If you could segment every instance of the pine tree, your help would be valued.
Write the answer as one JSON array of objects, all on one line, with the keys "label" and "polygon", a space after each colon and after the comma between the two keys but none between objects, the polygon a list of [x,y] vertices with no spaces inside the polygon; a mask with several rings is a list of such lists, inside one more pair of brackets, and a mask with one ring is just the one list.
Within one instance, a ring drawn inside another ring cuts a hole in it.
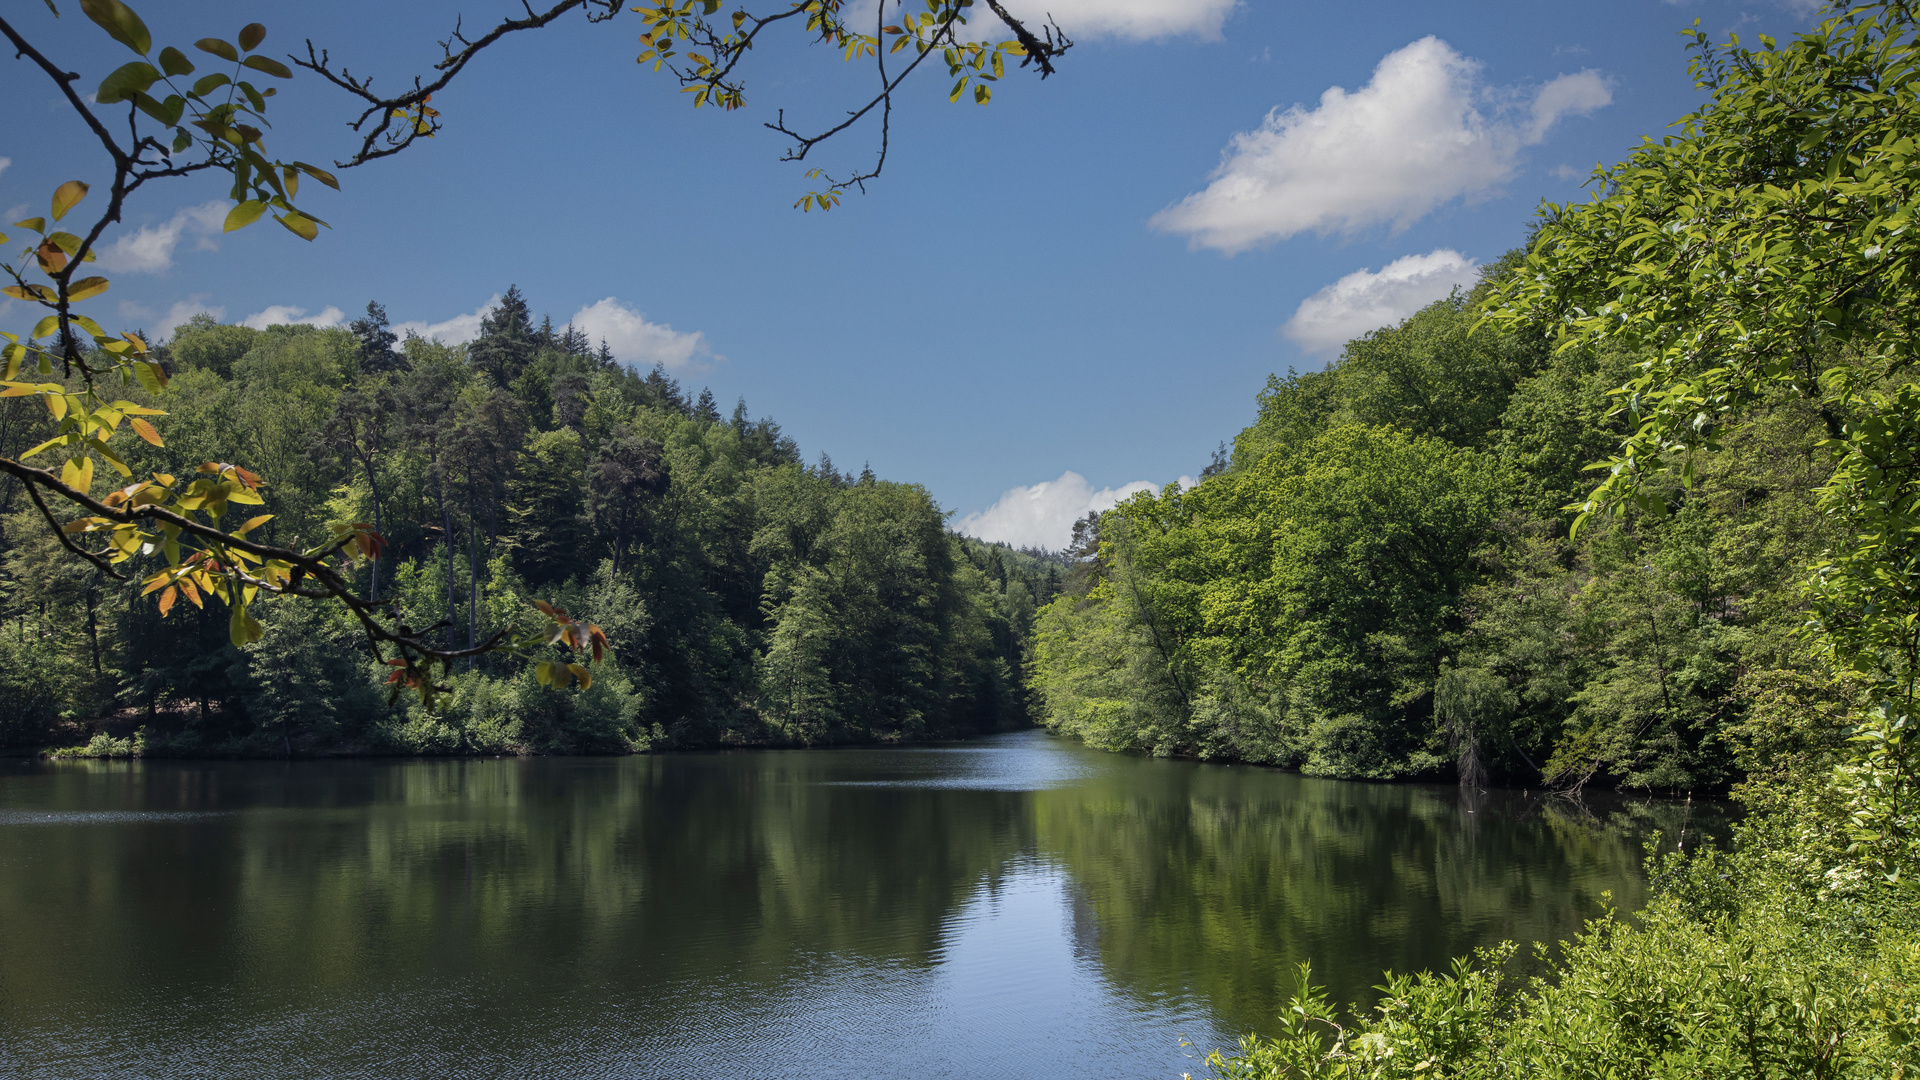
[{"label": "pine tree", "polygon": [[537,344],[528,306],[516,285],[510,287],[497,306],[482,319],[480,336],[470,345],[469,354],[471,365],[490,376],[497,386],[510,387],[533,356]]},{"label": "pine tree", "polygon": [[703,388],[695,406],[694,413],[695,417],[704,422],[712,424],[717,424],[722,420],[717,408],[717,404],[710,388]]},{"label": "pine tree", "polygon": [[406,367],[406,360],[394,347],[398,340],[398,336],[391,331],[387,314],[382,304],[369,301],[366,310],[366,317],[349,323],[349,329],[356,339],[356,352],[360,372],[368,374],[401,370]]}]

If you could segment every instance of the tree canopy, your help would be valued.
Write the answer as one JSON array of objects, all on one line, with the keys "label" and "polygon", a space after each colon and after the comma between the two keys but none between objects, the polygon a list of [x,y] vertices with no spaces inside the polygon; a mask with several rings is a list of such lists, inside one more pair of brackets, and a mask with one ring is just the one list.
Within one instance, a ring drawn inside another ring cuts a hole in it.
[{"label": "tree canopy", "polygon": [[[86,272],[107,229],[122,220],[130,200],[157,184],[204,175],[231,181],[227,232],[270,218],[302,240],[313,241],[327,225],[301,191],[303,180],[339,190],[338,173],[305,161],[269,155],[266,116],[280,81],[302,68],[355,100],[357,147],[332,165],[342,172],[407,150],[451,122],[429,102],[481,52],[518,33],[539,29],[572,12],[605,23],[622,14],[619,0],[562,0],[469,37],[456,23],[433,70],[396,96],[383,96],[310,40],[284,63],[262,51],[268,29],[252,22],[231,39],[204,36],[186,47],[157,43],[145,20],[122,0],[77,0],[80,11],[109,39],[57,59],[2,17],[0,29],[20,59],[45,75],[74,114],[76,136],[98,144],[110,161],[110,176],[66,181],[52,193],[47,214],[13,223],[33,241],[6,269],[8,295],[43,313],[30,329],[6,332],[0,396],[38,399],[54,427],[50,438],[0,462],[68,554],[116,580],[138,563],[164,617],[182,599],[199,606],[208,596],[227,605],[230,641],[238,647],[261,640],[266,629],[250,608],[262,593],[338,602],[352,612],[376,653],[394,667],[393,683],[416,689],[424,702],[446,687],[431,672],[500,648],[531,658],[545,683],[589,685],[593,676],[575,655],[597,662],[607,647],[604,632],[541,600],[537,628],[504,627],[491,638],[455,648],[433,642],[386,610],[354,586],[356,567],[377,563],[388,542],[376,521],[331,520],[270,545],[250,535],[272,520],[263,463],[216,460],[188,463],[179,474],[131,468],[131,439],[165,447],[167,367],[139,332],[111,332],[82,305],[109,290],[108,279]],[[640,61],[681,81],[694,105],[733,109],[744,103],[743,65],[762,36],[791,29],[851,61],[875,62],[874,93],[844,120],[816,133],[770,124],[792,142],[786,159],[803,162],[815,146],[873,114],[880,130],[875,165],[835,180],[816,168],[807,175],[822,184],[795,203],[801,210],[828,209],[884,168],[894,93],[913,72],[933,60],[957,79],[949,97],[987,103],[1010,58],[1046,74],[1071,43],[1051,25],[1033,31],[992,0],[984,3],[1005,40],[987,41],[969,22],[974,0],[938,0],[887,25],[884,4],[870,35],[844,21],[841,0],[806,0],[759,15],[741,6],[721,16],[722,0],[667,1],[633,8],[642,25]],[[513,386],[529,361],[530,323],[515,296],[494,312],[476,361],[500,389]],[[498,483],[473,474],[471,446],[443,443],[437,419],[409,433],[425,440],[434,485]],[[382,310],[372,304],[354,328],[361,360],[371,369],[401,364]],[[375,453],[351,416],[338,417],[336,446],[349,457]],[[200,347],[230,358],[246,351],[235,327]],[[62,228],[95,188],[107,189],[90,223]],[[117,61],[90,94],[76,67],[105,68]],[[551,388],[577,407],[583,386],[576,382]],[[55,469],[26,463],[47,453],[63,459]],[[125,485],[95,493],[108,469]],[[515,422],[496,409],[495,427]],[[906,52],[890,73],[886,58]]]}]

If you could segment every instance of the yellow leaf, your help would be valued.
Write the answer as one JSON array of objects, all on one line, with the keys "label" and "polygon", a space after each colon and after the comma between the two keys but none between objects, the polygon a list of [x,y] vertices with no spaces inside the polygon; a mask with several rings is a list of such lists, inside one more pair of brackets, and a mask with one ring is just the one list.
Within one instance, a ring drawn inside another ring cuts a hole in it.
[{"label": "yellow leaf", "polygon": [[71,180],[62,184],[56,191],[52,200],[52,217],[57,221],[61,219],[88,194],[89,188],[88,184],[75,180]]},{"label": "yellow leaf", "polygon": [[304,239],[310,241],[314,240],[317,236],[318,229],[314,221],[304,215],[297,213],[292,213],[276,219],[290,231]]},{"label": "yellow leaf", "polygon": [[90,458],[82,456],[69,459],[63,467],[61,479],[64,484],[83,493],[89,493],[93,477],[93,464]]},{"label": "yellow leaf", "polygon": [[68,292],[68,300],[72,302],[78,302],[103,293],[109,289],[109,281],[103,277],[95,276],[71,283]]},{"label": "yellow leaf", "polygon": [[257,220],[266,209],[267,204],[261,200],[246,200],[235,205],[229,212],[224,221],[223,232],[230,232],[243,228]]},{"label": "yellow leaf", "polygon": [[264,524],[273,518],[271,513],[254,517],[248,520],[235,530],[236,534],[243,535]]}]

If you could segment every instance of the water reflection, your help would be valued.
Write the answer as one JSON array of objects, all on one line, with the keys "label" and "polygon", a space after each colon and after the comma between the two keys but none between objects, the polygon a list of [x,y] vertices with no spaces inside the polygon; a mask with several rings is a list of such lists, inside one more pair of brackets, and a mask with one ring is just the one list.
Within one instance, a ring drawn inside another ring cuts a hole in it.
[{"label": "water reflection", "polygon": [[0,764],[0,1059],[37,1076],[228,1075],[838,1076],[861,1070],[919,1076],[1174,1076],[1187,1067],[1179,1037],[1207,1045],[1271,1021],[1290,964],[1307,956],[1340,994],[1363,995],[1383,968],[1418,969],[1498,938],[1554,939],[1596,912],[1605,889],[1627,908],[1640,902],[1638,837],[1658,808],[1598,826],[1516,796],[1325,782],[1259,770],[1115,757],[1032,733],[958,747],[584,759],[310,763]]}]

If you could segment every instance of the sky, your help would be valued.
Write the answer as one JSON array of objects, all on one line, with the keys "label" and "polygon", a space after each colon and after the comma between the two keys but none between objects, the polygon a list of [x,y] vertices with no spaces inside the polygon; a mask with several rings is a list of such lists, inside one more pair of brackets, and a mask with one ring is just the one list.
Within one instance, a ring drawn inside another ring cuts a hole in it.
[{"label": "sky", "polygon": [[[943,70],[900,91],[884,174],[830,212],[794,210],[812,163],[840,172],[872,162],[879,132],[857,124],[794,165],[767,120],[830,124],[870,95],[873,69],[790,38],[756,50],[745,69],[749,107],[731,114],[691,109],[673,82],[634,63],[642,23],[631,12],[597,26],[576,18],[501,42],[434,100],[447,128],[401,156],[342,172],[338,194],[309,183],[301,203],[330,224],[311,245],[268,223],[223,235],[224,189],[211,179],[185,179],[140,191],[99,257],[114,285],[93,311],[160,337],[199,310],[230,322],[343,324],[377,299],[403,328],[457,343],[511,284],[557,323],[573,322],[627,363],[664,366],[686,385],[775,418],[808,456],[926,486],[959,530],[1021,546],[1064,547],[1073,520],[1137,491],[1190,480],[1250,420],[1269,374],[1322,368],[1349,338],[1405,318],[1523,240],[1540,202],[1576,199],[1595,165],[1614,162],[1698,104],[1679,31],[1785,36],[1812,24],[1815,6],[1802,0],[1400,0],[1341,5],[1260,0],[1020,0],[1014,13],[1050,12],[1075,43],[1049,80],[1010,70],[988,107],[949,103]],[[263,22],[269,56],[303,51],[307,39],[386,88],[427,69],[458,16],[470,30],[518,4],[132,0],[160,43],[179,44]],[[43,77],[19,59],[0,66],[0,206],[7,222],[42,213],[59,182],[106,178],[105,160]],[[272,100],[269,154],[323,164],[349,154],[351,100],[303,71]],[[59,20],[38,3],[12,4],[6,19],[89,86],[130,57],[64,0]],[[19,332],[26,306],[4,301],[0,324]]]}]

